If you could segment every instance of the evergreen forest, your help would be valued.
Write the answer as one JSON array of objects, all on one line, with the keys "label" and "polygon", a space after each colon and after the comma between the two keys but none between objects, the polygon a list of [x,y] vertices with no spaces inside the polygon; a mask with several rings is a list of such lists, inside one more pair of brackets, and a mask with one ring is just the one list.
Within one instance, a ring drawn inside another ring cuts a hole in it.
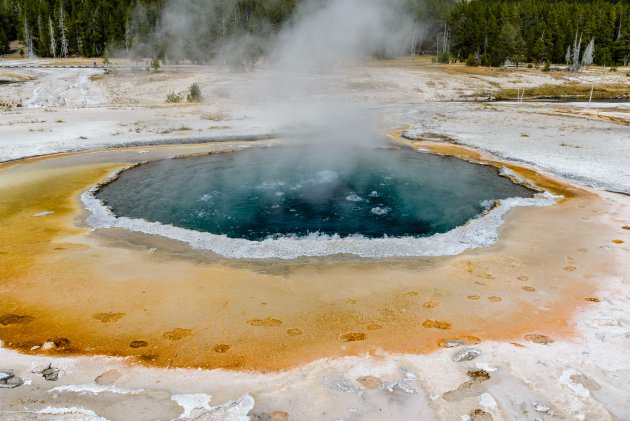
[{"label": "evergreen forest", "polygon": [[[301,0],[0,0],[0,53],[10,53],[10,41],[19,40],[23,44],[20,54],[47,57],[126,55],[138,58],[182,59],[203,62],[213,58],[224,48],[229,48],[231,40],[247,40],[243,54],[254,57],[264,51],[264,40],[270,40],[299,4]],[[628,65],[630,54],[630,0],[403,0],[407,15],[412,16],[418,28],[408,50],[418,54],[433,54],[440,62],[463,61],[473,65],[499,66],[509,61],[515,63],[571,63],[575,48],[585,50],[590,43],[591,63],[605,66]],[[164,20],[165,10],[171,11],[169,21]],[[177,21],[180,15],[188,18]]]}]

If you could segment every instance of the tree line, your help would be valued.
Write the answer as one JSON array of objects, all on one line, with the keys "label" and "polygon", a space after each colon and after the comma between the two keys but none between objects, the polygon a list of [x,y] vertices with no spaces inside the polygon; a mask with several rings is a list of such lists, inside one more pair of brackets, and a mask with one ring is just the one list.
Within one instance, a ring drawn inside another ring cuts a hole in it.
[{"label": "tree line", "polygon": [[456,4],[450,9],[446,27],[448,50],[454,58],[489,66],[498,66],[509,60],[515,63],[524,62],[546,62],[576,64],[578,44],[582,45],[581,55],[591,54],[593,63],[608,66],[628,64],[630,52],[630,2],[600,0],[590,1],[571,1],[567,0],[553,1],[527,0],[515,1],[486,0]]},{"label": "tree line", "polygon": [[45,57],[77,55],[88,56],[101,56],[108,45],[117,45],[124,40],[126,22],[136,3],[125,0],[5,0],[0,3],[0,52],[4,53],[9,52],[9,41],[19,40],[24,43],[23,53]]},{"label": "tree line", "polygon": [[[264,51],[264,41],[272,38],[302,0],[184,0],[175,3],[164,0],[0,0],[0,53],[9,53],[9,41],[22,40],[24,54],[45,57],[63,57],[73,55],[92,57],[118,53],[138,57],[154,57],[203,61],[220,54],[222,48],[241,48],[243,55],[254,56]],[[630,53],[630,2],[626,0],[476,0],[469,1],[444,0],[404,0],[407,11],[418,23],[412,46],[413,53],[434,53],[440,61],[466,61],[470,64],[500,66],[508,60],[515,63],[540,62],[566,63],[571,49],[571,61],[579,39],[583,50],[590,45],[593,64],[608,65],[628,64]]]}]

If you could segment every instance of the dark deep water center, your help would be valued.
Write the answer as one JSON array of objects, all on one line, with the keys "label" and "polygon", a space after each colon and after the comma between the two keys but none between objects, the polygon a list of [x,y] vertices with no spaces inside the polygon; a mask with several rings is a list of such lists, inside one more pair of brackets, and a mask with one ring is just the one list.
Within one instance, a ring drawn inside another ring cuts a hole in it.
[{"label": "dark deep water center", "polygon": [[242,151],[152,162],[123,172],[118,179],[102,188],[97,195],[116,215],[142,219],[199,231],[256,241],[277,237],[306,236],[310,234],[347,236],[360,235],[368,238],[395,237],[420,237],[448,231],[478,215],[496,200],[512,197],[531,197],[533,192],[499,175],[497,168],[469,163],[456,158],[436,156],[407,149],[355,147],[322,148],[312,147],[295,147],[252,148]]}]

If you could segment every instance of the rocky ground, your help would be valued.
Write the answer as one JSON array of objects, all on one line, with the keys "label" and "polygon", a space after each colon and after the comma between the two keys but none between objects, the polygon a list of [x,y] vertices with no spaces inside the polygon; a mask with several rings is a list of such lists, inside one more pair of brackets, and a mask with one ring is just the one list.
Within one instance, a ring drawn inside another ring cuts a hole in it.
[{"label": "rocky ground", "polygon": [[[603,69],[591,69],[580,75],[560,73],[545,74],[535,69],[488,70],[438,66],[422,62],[396,61],[317,78],[322,96],[335,94],[375,110],[382,133],[406,126],[408,137],[465,145],[596,190],[610,210],[604,215],[591,216],[615,228],[620,243],[601,244],[600,248],[610,254],[613,276],[587,273],[599,285],[597,293],[575,309],[574,316],[565,322],[575,333],[564,339],[533,335],[511,343],[487,341],[476,344],[458,343],[426,355],[394,355],[376,351],[373,355],[318,360],[294,369],[273,373],[258,373],[149,368],[117,358],[93,357],[56,358],[26,355],[0,348],[0,420],[127,420],[185,419],[208,420],[406,419],[475,420],[622,420],[629,419],[630,333],[630,199],[630,102],[569,103],[527,101],[527,90],[535,86],[573,83],[630,85],[627,68],[613,74]],[[105,75],[102,69],[0,68],[0,161],[60,152],[168,142],[222,140],[236,136],[269,136],[290,130],[291,122],[269,111],[275,105],[258,81],[278,77],[263,71],[256,74],[233,74],[215,67],[167,67],[154,74],[121,70]],[[194,81],[200,84],[204,99],[200,104],[165,104],[167,93],[185,91]],[[501,89],[525,89],[524,102],[480,102]],[[2,318],[0,328],[16,321]],[[0,65],[25,63],[18,60]],[[43,59],[32,63],[46,65]]]}]

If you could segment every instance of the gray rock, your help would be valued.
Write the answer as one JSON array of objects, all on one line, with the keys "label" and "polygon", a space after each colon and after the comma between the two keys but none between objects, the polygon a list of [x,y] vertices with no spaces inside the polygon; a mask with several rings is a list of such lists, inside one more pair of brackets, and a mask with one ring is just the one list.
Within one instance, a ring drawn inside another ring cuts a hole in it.
[{"label": "gray rock", "polygon": [[14,373],[12,370],[8,370],[5,369],[1,370],[0,371],[0,382],[2,382],[14,377]]},{"label": "gray rock", "polygon": [[38,367],[32,371],[33,373],[40,374],[44,377],[45,380],[50,381],[57,381],[59,376],[59,368],[54,367],[50,364],[46,366],[42,366]]},{"label": "gray rock", "polygon": [[0,370],[0,388],[10,389],[21,386],[24,383],[21,377],[16,377],[12,370]]},{"label": "gray rock", "polygon": [[553,414],[551,407],[545,404],[536,402],[532,404],[532,405],[535,411],[541,413],[549,414],[549,415]]},{"label": "gray rock", "polygon": [[474,359],[481,355],[481,351],[477,349],[473,348],[466,348],[457,352],[452,358],[453,362],[469,361]]},{"label": "gray rock", "polygon": [[44,376],[48,376],[53,374],[57,371],[53,368],[51,367],[45,368],[47,369],[42,370],[41,374]]},{"label": "gray rock", "polygon": [[59,372],[58,371],[45,375],[43,375],[44,379],[48,381],[57,381],[59,376]]}]

